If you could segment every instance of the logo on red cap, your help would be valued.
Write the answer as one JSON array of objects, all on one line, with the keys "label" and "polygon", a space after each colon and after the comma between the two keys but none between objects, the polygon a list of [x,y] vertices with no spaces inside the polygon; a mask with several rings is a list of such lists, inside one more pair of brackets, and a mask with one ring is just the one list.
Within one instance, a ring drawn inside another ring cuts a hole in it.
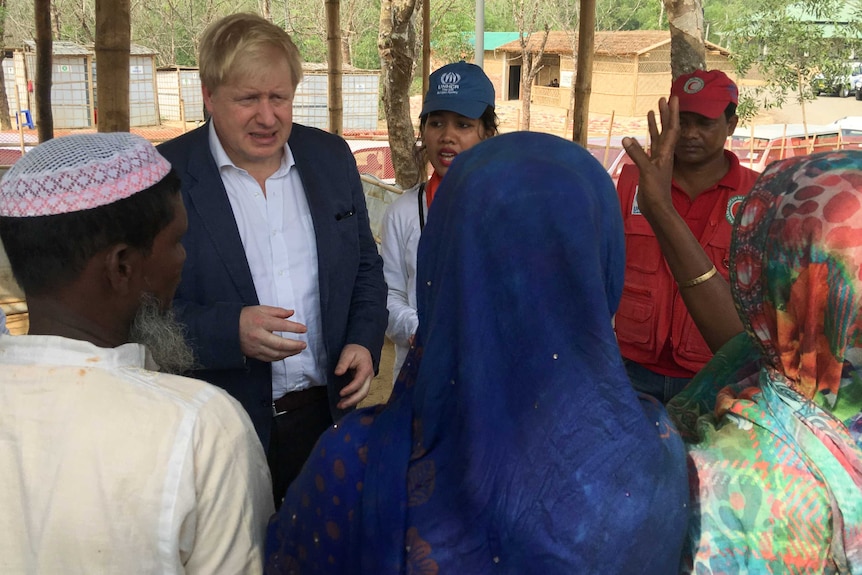
[{"label": "logo on red cap", "polygon": [[694,94],[700,92],[704,88],[705,84],[701,78],[697,77],[692,77],[686,81],[683,87],[683,91],[689,94]]}]

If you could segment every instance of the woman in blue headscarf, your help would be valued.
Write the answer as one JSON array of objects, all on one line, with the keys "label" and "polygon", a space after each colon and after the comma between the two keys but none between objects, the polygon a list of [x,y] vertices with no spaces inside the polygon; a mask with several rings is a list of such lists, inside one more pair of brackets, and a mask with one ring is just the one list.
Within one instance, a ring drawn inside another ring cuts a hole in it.
[{"label": "woman in blue headscarf", "polygon": [[416,347],[411,350],[388,405],[354,412],[323,436],[271,525],[267,547],[268,568],[271,573],[420,573],[665,574],[677,571],[686,527],[688,490],[683,445],[661,405],[631,390],[610,323],[623,287],[624,247],[619,206],[611,180],[590,154],[570,142],[545,134],[521,132],[491,138],[459,156],[439,188],[420,243],[417,296],[420,318]]}]

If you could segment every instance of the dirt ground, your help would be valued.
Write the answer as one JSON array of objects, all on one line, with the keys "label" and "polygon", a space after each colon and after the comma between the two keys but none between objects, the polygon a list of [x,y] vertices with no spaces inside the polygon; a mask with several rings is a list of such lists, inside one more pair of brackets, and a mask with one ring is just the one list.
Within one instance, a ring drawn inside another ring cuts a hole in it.
[{"label": "dirt ground", "polygon": [[371,389],[368,396],[364,401],[360,403],[360,407],[363,407],[385,403],[388,399],[393,386],[393,368],[395,352],[393,343],[386,337],[381,356],[379,374],[372,380]]}]

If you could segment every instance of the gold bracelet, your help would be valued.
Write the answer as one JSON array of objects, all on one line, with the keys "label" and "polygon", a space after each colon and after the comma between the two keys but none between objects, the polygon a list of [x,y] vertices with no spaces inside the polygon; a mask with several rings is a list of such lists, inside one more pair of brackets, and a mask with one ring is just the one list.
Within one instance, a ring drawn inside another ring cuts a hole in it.
[{"label": "gold bracelet", "polygon": [[710,270],[686,282],[678,283],[678,286],[680,289],[692,287],[707,281],[713,277],[717,272],[717,268],[713,265]]}]

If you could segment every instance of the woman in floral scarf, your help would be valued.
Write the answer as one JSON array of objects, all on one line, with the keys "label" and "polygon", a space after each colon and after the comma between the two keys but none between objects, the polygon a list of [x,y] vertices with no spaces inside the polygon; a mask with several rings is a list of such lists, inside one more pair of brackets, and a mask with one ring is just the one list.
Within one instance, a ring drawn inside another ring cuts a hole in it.
[{"label": "woman in floral scarf", "polygon": [[688,571],[696,573],[862,573],[862,383],[858,371],[862,358],[862,151],[836,151],[788,160],[770,165],[747,197],[736,220],[732,244],[731,283],[736,306],[747,331],[727,343],[691,384],[667,407],[688,444],[692,501]]}]

